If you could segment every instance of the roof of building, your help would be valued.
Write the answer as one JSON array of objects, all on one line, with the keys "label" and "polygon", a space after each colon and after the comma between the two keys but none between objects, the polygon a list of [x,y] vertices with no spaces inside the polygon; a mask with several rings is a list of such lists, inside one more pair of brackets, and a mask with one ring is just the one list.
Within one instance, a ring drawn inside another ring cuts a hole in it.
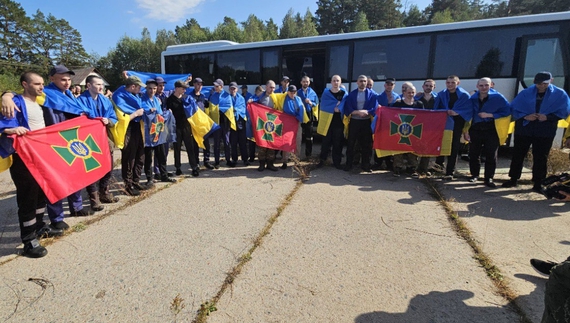
[{"label": "roof of building", "polygon": [[90,75],[96,75],[102,78],[105,86],[109,86],[109,84],[96,68],[92,67],[87,67],[89,68],[73,69],[74,74],[76,75],[71,76],[72,84],[78,84],[82,86],[85,86],[85,82],[86,78]]}]

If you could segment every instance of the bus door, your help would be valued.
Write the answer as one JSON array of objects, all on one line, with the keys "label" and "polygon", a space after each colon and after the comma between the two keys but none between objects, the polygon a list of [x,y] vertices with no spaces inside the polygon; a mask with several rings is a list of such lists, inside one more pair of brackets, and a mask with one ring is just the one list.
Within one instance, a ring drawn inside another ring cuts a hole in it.
[{"label": "bus door", "polygon": [[326,85],[325,80],[325,45],[314,44],[308,45],[306,44],[302,46],[287,46],[282,49],[282,76],[288,76],[291,80],[291,84],[300,87],[301,78],[306,75],[313,79],[310,86],[318,93],[322,93]]},{"label": "bus door", "polygon": [[521,47],[519,55],[519,66],[517,80],[517,88],[515,94],[532,85],[533,85],[534,76],[539,72],[546,71],[550,72],[553,76],[553,84],[561,88],[566,89],[565,84],[566,79],[562,47],[561,41],[558,36],[550,34],[551,35],[534,35],[522,38]]}]

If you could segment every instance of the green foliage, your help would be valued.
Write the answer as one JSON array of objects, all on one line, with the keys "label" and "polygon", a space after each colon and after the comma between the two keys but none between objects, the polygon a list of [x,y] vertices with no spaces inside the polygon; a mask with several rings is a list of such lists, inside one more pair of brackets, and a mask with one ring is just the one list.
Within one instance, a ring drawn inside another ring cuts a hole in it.
[{"label": "green foliage", "polygon": [[416,4],[413,5],[409,7],[411,8],[404,14],[403,19],[403,25],[406,26],[417,26],[424,25],[428,23],[427,17],[420,11]]},{"label": "green foliage", "polygon": [[21,86],[19,83],[19,75],[17,75],[9,73],[0,73],[0,93],[2,93],[6,91],[13,91],[21,88]]},{"label": "green foliage", "polygon": [[243,42],[254,42],[266,40],[265,36],[266,36],[265,26],[262,20],[258,19],[254,14],[250,14],[247,19],[247,20],[241,23],[243,30]]},{"label": "green foliage", "polygon": [[218,24],[214,30],[212,34],[213,40],[228,40],[236,42],[241,42],[243,37],[242,32],[235,20],[231,18],[226,16],[224,19],[223,23]]},{"label": "green foliage", "polygon": [[363,11],[360,11],[357,16],[350,29],[351,32],[367,31],[370,30],[369,26],[369,22],[366,15]]}]

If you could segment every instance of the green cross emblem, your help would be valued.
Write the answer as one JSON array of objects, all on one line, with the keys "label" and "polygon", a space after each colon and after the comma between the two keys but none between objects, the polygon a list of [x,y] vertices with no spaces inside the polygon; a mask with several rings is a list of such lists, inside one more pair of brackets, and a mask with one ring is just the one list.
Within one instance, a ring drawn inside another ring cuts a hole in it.
[{"label": "green cross emblem", "polygon": [[78,131],[79,127],[58,132],[62,138],[67,142],[67,146],[57,146],[53,145],[51,146],[58,155],[70,166],[78,159],[82,159],[86,172],[89,172],[98,168],[102,165],[93,157],[93,153],[103,154],[101,150],[90,133],[84,140],[79,140]]},{"label": "green cross emblem", "polygon": [[263,130],[264,132],[262,139],[266,141],[273,142],[274,140],[274,134],[278,136],[282,136],[283,127],[282,123],[278,124],[274,121],[278,118],[276,115],[269,113],[265,113],[266,117],[266,121],[259,117],[258,116],[256,130]]},{"label": "green cross emblem", "polygon": [[416,116],[414,115],[399,114],[400,124],[390,121],[390,136],[395,135],[399,135],[400,139],[398,143],[401,144],[411,145],[410,137],[414,136],[419,139],[421,139],[423,124],[413,125],[412,126],[412,122]]}]

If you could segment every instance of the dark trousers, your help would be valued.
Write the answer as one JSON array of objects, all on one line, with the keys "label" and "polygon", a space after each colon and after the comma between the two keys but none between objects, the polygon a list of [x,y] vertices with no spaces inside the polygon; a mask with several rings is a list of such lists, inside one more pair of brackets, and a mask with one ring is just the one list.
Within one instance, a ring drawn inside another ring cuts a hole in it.
[{"label": "dark trousers", "polygon": [[485,172],[484,176],[485,180],[492,179],[495,173],[497,161],[497,156],[499,145],[499,140],[494,123],[495,122],[485,122],[483,123],[476,123],[472,125],[469,131],[470,138],[469,153],[469,164],[471,175],[474,177],[479,177],[481,164],[480,157],[482,153],[485,158]]},{"label": "dark trousers", "polygon": [[[307,157],[311,157],[312,153],[313,141],[313,125],[312,120],[308,122],[303,124],[301,124],[302,132],[302,140],[305,144],[305,156]],[[300,152],[298,152],[298,155],[300,155]]]},{"label": "dark trousers", "polygon": [[229,123],[220,123],[220,129],[216,130],[213,134],[214,146],[214,160],[215,164],[219,164],[220,160],[220,146],[223,139],[225,158],[229,162],[231,153],[230,148],[230,127]]},{"label": "dark trousers", "polygon": [[362,158],[362,167],[365,168],[370,167],[370,160],[372,149],[372,142],[371,119],[365,119],[363,120],[359,119],[351,119],[349,125],[349,129],[347,141],[347,166],[351,168],[354,157],[354,149],[356,144],[359,144]]},{"label": "dark trousers", "polygon": [[131,121],[126,131],[124,147],[121,151],[122,159],[122,178],[126,186],[132,185],[133,182],[139,182],[144,162],[144,145],[142,131],[140,122]]},{"label": "dark trousers", "polygon": [[44,226],[43,217],[46,205],[44,193],[23,162],[17,154],[13,154],[13,163],[10,169],[10,173],[13,181],[16,187],[16,197],[18,208],[18,215],[21,239],[24,244],[36,238],[36,231]]},{"label": "dark trousers", "polygon": [[554,138],[550,137],[536,137],[517,135],[515,133],[513,152],[509,173],[509,177],[513,180],[518,180],[521,176],[524,160],[528,152],[531,145],[532,145],[533,164],[532,169],[532,179],[535,185],[540,185],[543,179],[546,178],[547,172],[547,163],[548,157]]},{"label": "dark trousers", "polygon": [[[169,150],[170,146],[170,143],[168,142],[163,144],[164,160],[165,161],[164,164],[166,167],[166,163]],[[159,162],[158,158],[156,154],[154,154],[154,163],[153,172],[156,174],[160,174],[159,166]],[[146,165],[146,161],[145,159],[145,163]]]},{"label": "dark trousers", "polygon": [[[237,162],[238,158],[238,144],[239,146],[239,151],[243,162],[248,161],[247,138],[245,126],[245,121],[241,117],[237,122],[237,131],[231,130],[230,131],[231,158],[232,162]],[[225,159],[228,160],[228,158]]]},{"label": "dark trousers", "polygon": [[[206,148],[202,149],[203,155],[203,162],[205,163],[209,162],[210,152],[210,147],[209,138],[205,138],[203,142],[203,146]],[[199,164],[199,156],[200,148],[197,142],[195,137],[194,139],[194,152],[197,164]]]},{"label": "dark trousers", "polygon": [[249,159],[250,161],[254,161],[256,152],[256,148],[257,146],[255,142],[253,141],[248,140],[248,149]]},{"label": "dark trousers", "polygon": [[329,152],[332,146],[332,161],[335,166],[340,166],[342,158],[342,152],[344,137],[344,125],[340,113],[334,113],[333,117],[326,136],[322,139],[320,158],[324,162],[328,157]]},{"label": "dark trousers", "polygon": [[147,177],[147,180],[153,180],[153,172],[151,171],[153,158],[153,153],[154,151],[154,156],[158,163],[155,160],[155,166],[158,166],[159,172],[161,178],[167,178],[166,161],[166,156],[164,152],[164,146],[165,145],[161,144],[154,147],[145,147],[144,150],[145,154],[144,171]]},{"label": "dark trousers", "polygon": [[[450,156],[447,157],[446,175],[453,175],[454,173],[458,155],[461,149],[461,138],[465,121],[462,117],[458,116],[454,116],[454,127],[452,137],[451,151]],[[442,165],[444,160],[444,156],[440,156],[436,158],[436,164]]]},{"label": "dark trousers", "polygon": [[177,140],[174,144],[174,156],[175,168],[178,169],[181,167],[181,148],[182,142],[184,143],[189,162],[190,167],[194,170],[197,166],[197,162],[194,151],[194,140],[189,123],[188,125],[180,126],[177,125],[176,130],[177,136]]},{"label": "dark trousers", "polygon": [[[53,203],[47,203],[47,213],[49,218],[52,223],[60,222],[64,220],[64,209],[63,204],[64,200],[63,199]],[[73,193],[67,197],[68,205],[71,212],[78,211],[83,209],[83,202],[81,192],[80,190],[74,193]]]},{"label": "dark trousers", "polygon": [[[92,184],[87,186],[86,190],[89,194],[93,193],[98,192],[101,194],[106,194],[108,193],[108,189],[111,177],[112,177],[112,169],[108,173],[104,175],[101,179]],[[113,149],[110,149],[111,166],[112,168],[114,163],[113,156]]]}]

